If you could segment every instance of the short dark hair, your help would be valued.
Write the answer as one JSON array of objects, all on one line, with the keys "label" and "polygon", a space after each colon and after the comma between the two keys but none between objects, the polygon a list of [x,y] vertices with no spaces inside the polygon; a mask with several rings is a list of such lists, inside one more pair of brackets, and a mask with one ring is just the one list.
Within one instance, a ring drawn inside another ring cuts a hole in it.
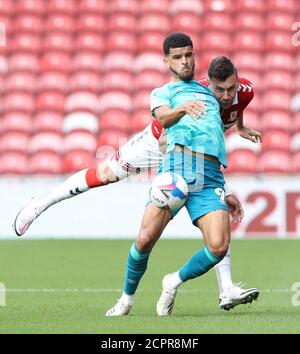
[{"label": "short dark hair", "polygon": [[163,50],[165,55],[168,55],[170,51],[170,48],[176,48],[190,46],[193,48],[193,44],[191,38],[187,35],[183,33],[177,32],[179,33],[173,33],[167,36],[164,41],[163,46]]},{"label": "short dark hair", "polygon": [[211,61],[211,62],[208,69],[208,75],[210,79],[216,79],[221,81],[225,81],[228,77],[234,74],[237,74],[237,70],[233,63],[232,64],[231,60],[224,56],[219,56],[215,58]]}]

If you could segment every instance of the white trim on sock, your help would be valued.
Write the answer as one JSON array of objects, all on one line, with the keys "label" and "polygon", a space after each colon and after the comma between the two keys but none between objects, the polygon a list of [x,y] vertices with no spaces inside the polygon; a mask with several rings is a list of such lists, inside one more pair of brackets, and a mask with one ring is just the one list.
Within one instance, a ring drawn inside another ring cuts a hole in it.
[{"label": "white trim on sock", "polygon": [[176,289],[183,283],[179,276],[179,271],[178,271],[174,273],[168,278],[168,282],[169,284],[172,288]]},{"label": "white trim on sock", "polygon": [[129,295],[123,292],[121,297],[120,299],[122,302],[131,306],[133,306],[134,302],[134,295]]}]

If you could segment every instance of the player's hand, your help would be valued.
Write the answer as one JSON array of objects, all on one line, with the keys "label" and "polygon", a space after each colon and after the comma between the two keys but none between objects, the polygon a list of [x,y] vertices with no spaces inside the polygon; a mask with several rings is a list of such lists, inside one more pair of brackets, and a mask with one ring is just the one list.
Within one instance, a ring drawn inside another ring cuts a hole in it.
[{"label": "player's hand", "polygon": [[183,104],[182,107],[187,114],[189,114],[196,122],[198,119],[199,118],[204,118],[205,113],[206,111],[206,107],[205,103],[199,100],[192,100],[194,101],[190,101]]},{"label": "player's hand", "polygon": [[226,197],[225,196],[225,200],[229,209],[229,212],[232,218],[233,223],[238,224],[236,223],[240,223],[244,216],[244,211],[242,206],[238,198],[232,194],[231,194]]},{"label": "player's hand", "polygon": [[238,130],[238,134],[242,137],[251,141],[255,143],[262,142],[262,134],[259,132],[252,129],[246,128],[247,127],[243,127],[239,129]]}]

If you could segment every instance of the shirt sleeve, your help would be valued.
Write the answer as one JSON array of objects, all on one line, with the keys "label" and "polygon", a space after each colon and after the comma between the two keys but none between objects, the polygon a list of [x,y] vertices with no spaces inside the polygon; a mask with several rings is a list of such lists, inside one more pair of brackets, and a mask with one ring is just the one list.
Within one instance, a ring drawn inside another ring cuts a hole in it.
[{"label": "shirt sleeve", "polygon": [[154,111],[155,109],[164,105],[168,105],[171,106],[170,99],[170,92],[168,88],[169,87],[164,86],[159,88],[154,89],[151,93],[150,102],[151,112],[154,117]]}]

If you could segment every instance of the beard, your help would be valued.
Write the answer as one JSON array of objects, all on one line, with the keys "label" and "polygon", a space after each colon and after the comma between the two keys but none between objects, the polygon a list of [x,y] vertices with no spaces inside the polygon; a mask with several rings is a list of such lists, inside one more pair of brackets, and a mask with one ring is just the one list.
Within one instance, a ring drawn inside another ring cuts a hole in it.
[{"label": "beard", "polygon": [[175,74],[180,80],[185,81],[189,81],[193,79],[194,77],[194,72],[195,64],[194,64],[191,71],[189,72],[183,73],[185,72],[177,72],[176,70],[171,67],[170,68],[170,69],[174,75]]}]

